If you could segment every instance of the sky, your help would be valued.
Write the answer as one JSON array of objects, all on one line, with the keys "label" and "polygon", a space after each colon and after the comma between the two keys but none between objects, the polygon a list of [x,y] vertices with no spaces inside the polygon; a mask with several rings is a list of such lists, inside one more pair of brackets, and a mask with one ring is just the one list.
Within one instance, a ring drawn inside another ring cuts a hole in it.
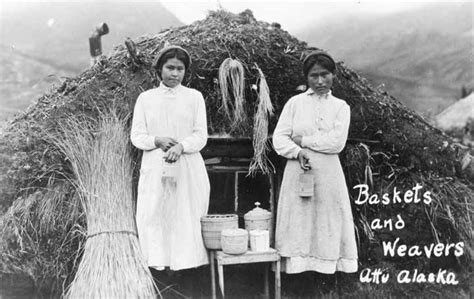
[{"label": "sky", "polygon": [[189,0],[183,1],[177,0],[163,0],[162,3],[185,24],[204,18],[209,10],[213,10],[221,7],[231,12],[238,13],[248,8],[252,10],[256,19],[268,22],[277,22],[281,24],[283,28],[291,32],[296,31],[301,27],[310,22],[315,24],[314,20],[320,19],[323,20],[332,15],[337,15],[340,17],[345,14],[353,13],[368,14],[381,14],[397,12],[418,7],[427,3],[440,2],[442,1],[423,1],[365,0],[298,0],[275,1],[265,0],[255,0],[251,1],[245,0]]},{"label": "sky", "polygon": [[[214,10],[220,7],[232,12],[238,13],[248,8],[252,10],[256,19],[268,22],[277,22],[281,24],[283,28],[291,32],[295,32],[309,22],[318,23],[313,20],[324,20],[328,17],[335,16],[341,17],[345,14],[386,14],[416,8],[427,3],[442,2],[448,1],[432,0],[347,0],[278,0],[276,1],[266,0],[167,0],[70,0],[66,2],[92,2],[96,1],[109,2],[146,2],[157,1],[161,3],[184,23],[189,24],[197,20],[205,18],[209,10]],[[0,0],[0,10],[7,8],[12,8],[34,2],[62,2],[67,0]],[[466,1],[453,1],[449,2],[466,2]]]}]

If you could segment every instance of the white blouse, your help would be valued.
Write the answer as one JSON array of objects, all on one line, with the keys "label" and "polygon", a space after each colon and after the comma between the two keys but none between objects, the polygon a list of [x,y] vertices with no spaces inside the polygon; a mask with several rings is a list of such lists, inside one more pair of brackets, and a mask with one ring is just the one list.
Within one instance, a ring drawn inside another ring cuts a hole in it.
[{"label": "white blouse", "polygon": [[[290,159],[295,159],[302,147],[311,149],[312,151],[328,154],[338,154],[344,147],[347,139],[350,120],[350,108],[346,102],[333,96],[330,92],[319,97],[312,89],[308,89],[305,93],[300,94],[293,97],[286,103],[281,114],[277,125],[273,134],[273,142],[276,152],[280,155]],[[302,136],[301,148],[291,139],[296,136]]]},{"label": "white blouse", "polygon": [[134,110],[131,133],[131,141],[137,148],[147,151],[156,149],[154,142],[155,136],[164,137],[170,137],[175,139],[182,144],[185,153],[194,153],[199,151],[206,145],[207,139],[207,125],[205,103],[202,95],[199,91],[179,85],[174,88],[169,88],[162,84],[157,88],[151,89],[140,94],[137,100]]}]

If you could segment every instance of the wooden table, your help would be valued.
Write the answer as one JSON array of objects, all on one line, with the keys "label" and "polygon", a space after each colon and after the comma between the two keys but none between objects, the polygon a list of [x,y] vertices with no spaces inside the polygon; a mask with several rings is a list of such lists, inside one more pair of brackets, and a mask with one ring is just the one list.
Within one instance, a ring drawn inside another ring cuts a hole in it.
[{"label": "wooden table", "polygon": [[[224,296],[224,265],[255,263],[275,263],[275,299],[281,299],[280,290],[281,290],[280,269],[280,255],[275,249],[271,249],[268,251],[262,252],[248,251],[244,254],[238,255],[229,255],[221,251],[209,250],[210,256],[211,279],[212,289],[212,298],[216,299],[215,270],[215,261],[217,261],[218,275],[219,285],[221,292],[223,298]],[[265,265],[264,282],[265,286],[264,288],[266,297],[269,298],[269,288],[268,275],[269,269],[268,264]]]}]

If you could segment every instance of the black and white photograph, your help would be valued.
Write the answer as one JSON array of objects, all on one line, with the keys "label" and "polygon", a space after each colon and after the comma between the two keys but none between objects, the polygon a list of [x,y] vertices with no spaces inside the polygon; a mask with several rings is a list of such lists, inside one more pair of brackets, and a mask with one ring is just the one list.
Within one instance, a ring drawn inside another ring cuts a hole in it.
[{"label": "black and white photograph", "polygon": [[474,294],[474,38],[472,1],[318,0],[249,1],[225,0],[1,0],[0,15],[0,299],[53,298],[278,298],[472,298]]}]

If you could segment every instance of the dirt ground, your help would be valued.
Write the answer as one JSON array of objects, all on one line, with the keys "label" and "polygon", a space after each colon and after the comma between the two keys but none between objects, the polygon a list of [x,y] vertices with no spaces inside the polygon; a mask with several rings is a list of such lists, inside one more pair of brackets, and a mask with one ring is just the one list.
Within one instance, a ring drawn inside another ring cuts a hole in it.
[{"label": "dirt ground", "polygon": [[[358,280],[355,274],[346,274],[328,275],[311,272],[304,272],[306,273],[290,275],[283,273],[281,277],[282,281],[281,292],[282,298],[319,298],[337,295],[342,296],[346,289],[357,288]],[[211,285],[210,270],[208,266],[203,266],[196,269],[179,271],[175,272],[171,271],[151,271],[159,287],[164,298],[212,298]],[[250,264],[245,265],[233,265],[225,266],[224,270],[225,276],[225,288],[226,298],[264,298],[264,268],[263,264]],[[274,271],[269,274],[270,292],[270,297],[274,299]],[[217,294],[220,299],[220,290],[216,281]]]}]

